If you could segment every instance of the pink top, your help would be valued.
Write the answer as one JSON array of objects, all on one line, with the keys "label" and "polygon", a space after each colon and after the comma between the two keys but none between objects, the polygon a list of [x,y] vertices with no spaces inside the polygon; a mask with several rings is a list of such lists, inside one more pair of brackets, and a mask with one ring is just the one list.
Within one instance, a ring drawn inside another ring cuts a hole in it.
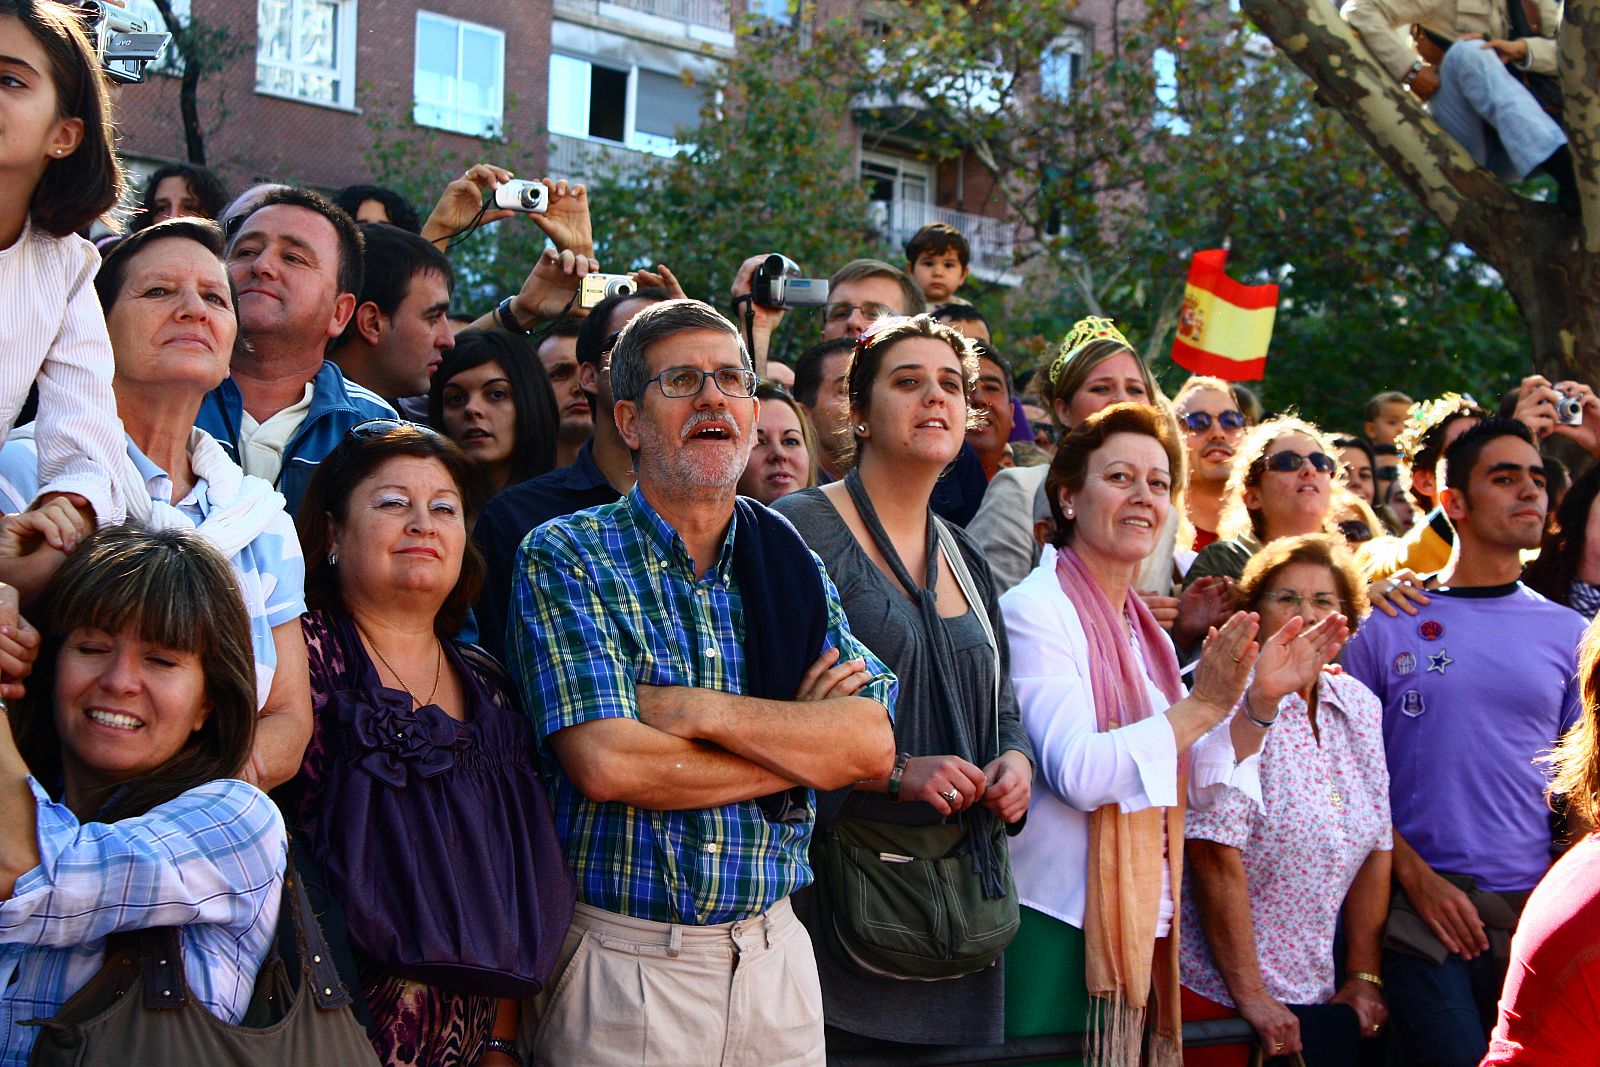
[{"label": "pink top", "polygon": [[[1372,851],[1392,849],[1387,770],[1382,739],[1382,708],[1373,692],[1348,674],[1324,674],[1319,682],[1318,743],[1302,696],[1286,696],[1261,751],[1260,776],[1264,810],[1235,790],[1210,809],[1189,811],[1185,836],[1240,848],[1247,877],[1259,963],[1265,988],[1274,999],[1293,1004],[1323,1003],[1335,993],[1333,943],[1338,915],[1358,871]],[[1209,950],[1187,877],[1182,901],[1185,936],[1180,943],[1181,983],[1209,1000],[1235,1006]]]},{"label": "pink top", "polygon": [[1484,1066],[1561,1067],[1594,1062],[1596,1048],[1600,1046],[1600,939],[1600,834],[1589,834],[1554,865],[1530,896],[1513,939],[1510,963],[1500,1005],[1499,1018]]}]

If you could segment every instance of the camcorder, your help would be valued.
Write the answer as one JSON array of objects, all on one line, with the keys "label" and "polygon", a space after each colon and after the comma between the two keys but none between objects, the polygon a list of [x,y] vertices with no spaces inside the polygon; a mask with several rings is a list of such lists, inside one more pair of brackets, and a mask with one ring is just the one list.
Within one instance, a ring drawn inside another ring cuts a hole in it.
[{"label": "camcorder", "polygon": [[533,214],[545,214],[548,207],[548,189],[542,182],[523,180],[512,180],[502,184],[494,190],[494,207]]},{"label": "camcorder", "polygon": [[629,275],[591,273],[582,277],[579,298],[579,306],[585,309],[592,308],[607,297],[632,295],[637,289],[637,285]]},{"label": "camcorder", "polygon": [[822,307],[828,302],[829,282],[825,279],[803,277],[800,267],[786,256],[774,253],[766,257],[756,270],[751,280],[751,298],[756,305],[770,309],[782,309],[796,307]]},{"label": "camcorder", "polygon": [[77,8],[104,72],[118,82],[130,84],[143,82],[147,65],[161,60],[173,36],[165,32],[149,32],[146,24],[131,17],[125,10],[93,0],[80,0]]}]

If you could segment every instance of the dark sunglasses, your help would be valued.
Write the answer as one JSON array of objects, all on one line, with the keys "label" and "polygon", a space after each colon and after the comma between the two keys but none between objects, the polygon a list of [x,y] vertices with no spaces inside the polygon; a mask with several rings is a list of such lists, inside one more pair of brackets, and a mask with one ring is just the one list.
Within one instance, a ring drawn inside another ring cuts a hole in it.
[{"label": "dark sunglasses", "polygon": [[1263,469],[1267,471],[1282,472],[1291,472],[1300,470],[1308,461],[1317,472],[1332,473],[1337,469],[1336,461],[1321,451],[1303,454],[1289,450],[1283,450],[1266,457],[1263,461]]},{"label": "dark sunglasses", "polygon": [[[1197,433],[1210,429],[1213,423],[1213,417],[1210,413],[1197,411],[1180,416],[1180,422],[1190,433]],[[1222,430],[1231,431],[1242,429],[1246,424],[1245,416],[1239,410],[1227,410],[1215,417]]]},{"label": "dark sunglasses", "polygon": [[1397,466],[1380,466],[1375,469],[1374,475],[1377,480],[1389,482],[1396,481],[1400,475],[1400,468]]},{"label": "dark sunglasses", "polygon": [[1343,520],[1337,525],[1341,533],[1347,542],[1358,543],[1367,542],[1374,538],[1373,532],[1367,523],[1360,519]]}]

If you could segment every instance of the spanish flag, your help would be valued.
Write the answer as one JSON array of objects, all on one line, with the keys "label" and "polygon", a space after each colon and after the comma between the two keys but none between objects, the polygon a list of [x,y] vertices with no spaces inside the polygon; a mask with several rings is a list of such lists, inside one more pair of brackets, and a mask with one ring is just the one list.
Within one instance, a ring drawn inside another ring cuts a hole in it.
[{"label": "spanish flag", "polygon": [[1263,378],[1280,288],[1275,284],[1245,286],[1226,275],[1227,249],[1215,249],[1194,253],[1172,352],[1174,362],[1196,374],[1210,375],[1231,381],[1255,381]]}]

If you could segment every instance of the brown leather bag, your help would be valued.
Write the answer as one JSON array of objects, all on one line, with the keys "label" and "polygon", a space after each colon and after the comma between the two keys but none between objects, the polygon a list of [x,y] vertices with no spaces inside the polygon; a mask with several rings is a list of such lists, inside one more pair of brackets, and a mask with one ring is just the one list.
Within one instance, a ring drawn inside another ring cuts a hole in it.
[{"label": "brown leather bag", "polygon": [[238,1026],[222,1022],[192,995],[185,977],[178,928],[166,927],[136,931],[110,938],[105,966],[50,1019],[23,1022],[42,1027],[30,1060],[30,1067],[245,1067],[282,1067],[286,1065],[377,1065],[377,1055],[350,1009],[351,997],[341,983],[315,915],[291,863],[286,873],[277,936],[257,977],[249,1008]]}]

